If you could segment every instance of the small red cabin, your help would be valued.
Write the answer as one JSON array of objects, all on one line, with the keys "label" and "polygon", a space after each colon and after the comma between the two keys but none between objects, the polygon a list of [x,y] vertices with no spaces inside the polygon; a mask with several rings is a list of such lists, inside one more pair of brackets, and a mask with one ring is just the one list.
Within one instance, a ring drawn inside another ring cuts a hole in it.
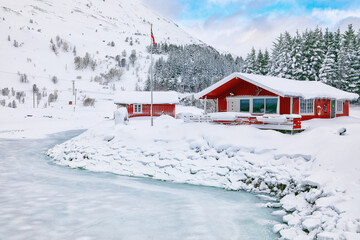
[{"label": "small red cabin", "polygon": [[212,99],[216,100],[216,108],[217,112],[242,112],[249,113],[255,116],[260,116],[266,114],[277,114],[281,115],[288,114],[298,114],[302,116],[302,120],[306,120],[314,118],[331,118],[349,115],[349,101],[358,99],[359,95],[346,92],[317,81],[302,81],[285,79],[276,77],[241,73],[234,73],[223,79],[195,95],[196,99]]},{"label": "small red cabin", "polygon": [[[142,117],[151,116],[151,92],[147,91],[122,91],[118,92],[114,102],[119,107],[126,107],[128,111],[129,118],[134,117]],[[153,116],[169,115],[175,118],[175,105],[179,103],[178,95],[175,91],[163,92],[157,92],[153,91]]]}]

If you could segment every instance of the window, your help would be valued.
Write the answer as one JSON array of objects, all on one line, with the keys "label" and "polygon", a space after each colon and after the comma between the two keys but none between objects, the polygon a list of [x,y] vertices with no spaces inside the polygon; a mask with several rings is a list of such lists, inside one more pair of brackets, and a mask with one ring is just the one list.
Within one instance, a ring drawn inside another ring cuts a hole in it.
[{"label": "window", "polygon": [[134,106],[134,111],[132,112],[137,113],[142,113],[142,105],[140,104],[136,104],[132,105]]},{"label": "window", "polygon": [[240,112],[249,112],[250,110],[250,100],[248,99],[241,99],[240,102]]},{"label": "window", "polygon": [[300,114],[314,114],[314,100],[312,99],[300,99]]},{"label": "window", "polygon": [[336,101],[336,112],[339,113],[343,113],[343,101]]},{"label": "window", "polygon": [[265,113],[270,114],[276,114],[277,112],[277,103],[278,99],[276,98],[267,98],[266,101],[266,109]]},{"label": "window", "polygon": [[264,113],[265,111],[265,99],[263,98],[255,98],[257,99],[253,99],[253,113]]}]

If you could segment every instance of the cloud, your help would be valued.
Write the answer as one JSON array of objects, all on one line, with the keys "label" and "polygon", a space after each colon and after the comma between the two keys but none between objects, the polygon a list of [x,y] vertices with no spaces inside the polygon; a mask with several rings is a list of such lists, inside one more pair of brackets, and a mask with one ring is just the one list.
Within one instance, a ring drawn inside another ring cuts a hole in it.
[{"label": "cloud", "polygon": [[273,45],[273,41],[282,33],[287,31],[294,35],[298,29],[301,32],[307,29],[314,29],[317,27],[325,28],[327,27],[331,30],[336,30],[339,26],[341,30],[345,30],[348,24],[352,23],[357,31],[360,27],[360,9],[356,10],[345,10],[315,9],[309,14],[296,15],[273,13],[265,15],[259,15],[252,18],[245,14],[240,14],[224,18],[214,15],[205,20],[183,21],[179,24],[188,32],[208,44],[220,50],[245,57],[250,51],[253,46],[256,49],[271,49]]},{"label": "cloud", "polygon": [[303,30],[317,26],[309,17],[284,17],[260,16],[253,19],[246,19],[245,17],[233,18],[228,18],[223,20],[213,21],[206,21],[206,25],[201,21],[190,21],[181,23],[184,29],[188,32],[206,43],[226,52],[228,52],[245,57],[252,47],[266,49],[264,48],[271,49],[273,42],[279,34],[285,31],[289,31],[291,33],[295,33],[297,29]]},{"label": "cloud", "polygon": [[355,29],[360,27],[359,21],[360,17],[360,8],[357,9],[348,10],[328,9],[315,9],[313,10],[311,16],[318,20],[322,22],[330,28],[335,29],[339,28],[337,27],[343,28],[346,23],[345,28],[349,23],[354,24]]}]

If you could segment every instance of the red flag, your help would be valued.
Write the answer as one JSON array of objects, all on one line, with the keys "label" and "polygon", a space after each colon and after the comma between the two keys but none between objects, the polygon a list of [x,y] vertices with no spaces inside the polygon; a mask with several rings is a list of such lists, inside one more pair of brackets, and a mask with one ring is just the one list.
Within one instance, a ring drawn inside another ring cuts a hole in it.
[{"label": "red flag", "polygon": [[155,41],[154,34],[153,36],[152,26],[151,29],[151,37],[153,41],[154,46],[156,46]]}]

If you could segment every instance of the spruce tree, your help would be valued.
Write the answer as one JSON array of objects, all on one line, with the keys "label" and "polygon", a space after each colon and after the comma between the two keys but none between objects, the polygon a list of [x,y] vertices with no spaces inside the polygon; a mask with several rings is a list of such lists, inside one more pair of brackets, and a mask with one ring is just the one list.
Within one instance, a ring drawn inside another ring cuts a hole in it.
[{"label": "spruce tree", "polygon": [[245,60],[245,71],[246,73],[255,74],[257,73],[257,68],[256,64],[257,66],[256,56],[256,52],[254,48],[254,46],[251,51],[247,56]]},{"label": "spruce tree", "polygon": [[327,29],[326,30],[324,36],[324,41],[326,48],[324,60],[321,67],[319,71],[319,80],[330,85],[334,86],[336,85],[337,77],[336,71],[337,61],[337,57],[336,44],[334,36],[334,34]]}]

